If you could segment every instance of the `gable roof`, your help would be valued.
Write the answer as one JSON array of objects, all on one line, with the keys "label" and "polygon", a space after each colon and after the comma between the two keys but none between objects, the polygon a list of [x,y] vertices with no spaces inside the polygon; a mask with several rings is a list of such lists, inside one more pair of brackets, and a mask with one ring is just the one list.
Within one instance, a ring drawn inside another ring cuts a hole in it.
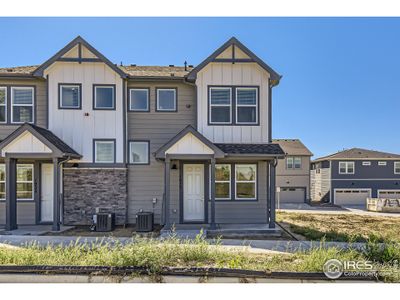
[{"label": "gable roof", "polygon": [[35,70],[31,73],[35,76],[43,76],[43,71],[47,68],[78,44],[79,48],[81,44],[82,45],[99,58],[103,62],[122,77],[122,78],[126,78],[127,76],[124,71],[123,71],[110,61],[102,54],[92,46],[85,40],[82,37],[78,36],[59,51]]},{"label": "gable roof", "polygon": [[280,75],[269,66],[249,49],[244,45],[236,38],[232,37],[202,62],[191,71],[187,76],[188,80],[195,80],[198,72],[215,59],[225,50],[231,46],[237,47],[250,57],[253,61],[259,65],[269,73],[271,80],[275,82],[274,86],[278,84],[282,76]]},{"label": "gable roof", "polygon": [[27,131],[29,132],[37,138],[48,147],[57,155],[62,156],[70,156],[74,158],[79,158],[82,156],[78,153],[58,137],[50,131],[44,128],[28,123],[25,123],[18,128],[3,140],[0,144],[0,150],[15,140],[20,135]]},{"label": "gable roof", "polygon": [[327,160],[346,159],[400,159],[400,155],[391,153],[377,151],[364,149],[360,148],[352,148],[350,149],[344,150],[330,155],[318,158],[312,162],[315,162]]},{"label": "gable roof", "polygon": [[188,133],[191,133],[203,143],[214,151],[215,158],[216,157],[224,157],[224,153],[215,145],[201,134],[194,128],[190,125],[188,125],[181,131],[169,141],[161,147],[156,151],[155,156],[157,158],[165,158],[165,152]]},{"label": "gable roof", "polygon": [[294,155],[307,156],[311,156],[314,154],[298,139],[273,139],[273,142],[279,144],[280,146],[287,155]]}]

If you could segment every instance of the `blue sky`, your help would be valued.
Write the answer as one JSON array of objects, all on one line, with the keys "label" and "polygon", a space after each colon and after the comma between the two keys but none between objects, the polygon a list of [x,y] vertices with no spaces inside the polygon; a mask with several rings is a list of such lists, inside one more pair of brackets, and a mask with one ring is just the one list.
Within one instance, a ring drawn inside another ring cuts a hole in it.
[{"label": "blue sky", "polygon": [[0,18],[0,37],[2,44],[0,51],[0,67],[40,64],[51,56],[77,35],[81,35],[112,61],[116,63],[148,65],[182,65],[185,60],[190,64],[198,64],[229,38],[234,35],[283,76],[281,84],[273,90],[273,138],[300,138],[317,157],[346,148],[357,147],[400,153],[400,18],[226,18]]}]

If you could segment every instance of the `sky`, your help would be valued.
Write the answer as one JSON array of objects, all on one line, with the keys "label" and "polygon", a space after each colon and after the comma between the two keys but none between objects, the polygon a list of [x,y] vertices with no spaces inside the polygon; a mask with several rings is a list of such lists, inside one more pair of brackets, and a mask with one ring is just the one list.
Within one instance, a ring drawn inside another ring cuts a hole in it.
[{"label": "sky", "polygon": [[356,147],[396,153],[400,152],[400,18],[200,18],[89,18],[0,18],[0,67],[8,67],[41,64],[79,34],[114,63],[149,65],[183,65],[185,60],[190,64],[197,65],[232,36],[236,37],[283,77],[279,85],[273,89],[273,138],[299,138],[314,154],[314,158],[350,148]]}]

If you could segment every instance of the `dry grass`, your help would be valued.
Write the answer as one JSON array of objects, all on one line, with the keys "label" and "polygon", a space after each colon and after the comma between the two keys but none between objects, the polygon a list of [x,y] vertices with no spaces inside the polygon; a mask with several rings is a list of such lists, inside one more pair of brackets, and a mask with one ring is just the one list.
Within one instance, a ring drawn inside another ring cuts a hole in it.
[{"label": "dry grass", "polygon": [[277,221],[282,222],[289,225],[291,231],[295,233],[303,236],[310,240],[321,240],[323,237],[327,241],[362,242],[373,240],[377,242],[400,242],[400,218],[392,217],[376,217],[351,214],[314,214],[308,213],[306,214],[282,212],[277,212]]}]

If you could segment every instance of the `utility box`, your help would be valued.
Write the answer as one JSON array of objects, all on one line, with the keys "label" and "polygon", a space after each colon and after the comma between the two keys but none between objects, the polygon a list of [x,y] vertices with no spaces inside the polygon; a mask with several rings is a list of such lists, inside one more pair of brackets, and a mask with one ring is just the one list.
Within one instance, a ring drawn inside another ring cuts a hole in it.
[{"label": "utility box", "polygon": [[111,231],[115,229],[115,214],[113,213],[96,213],[94,216],[95,230],[99,232],[107,232]]},{"label": "utility box", "polygon": [[136,216],[136,231],[139,232],[149,232],[153,231],[154,227],[154,213],[150,212],[138,212]]}]

